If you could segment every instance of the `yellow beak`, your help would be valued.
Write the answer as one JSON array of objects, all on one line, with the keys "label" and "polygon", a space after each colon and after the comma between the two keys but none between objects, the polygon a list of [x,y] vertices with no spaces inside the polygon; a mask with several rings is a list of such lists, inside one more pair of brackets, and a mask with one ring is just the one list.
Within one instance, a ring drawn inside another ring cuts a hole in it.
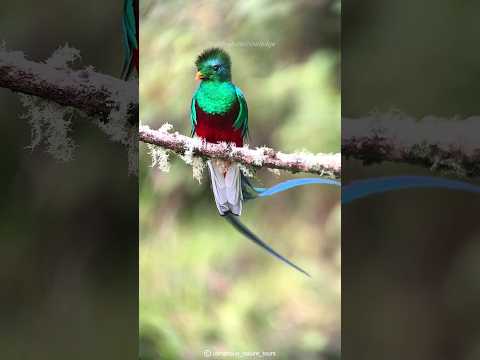
[{"label": "yellow beak", "polygon": [[202,71],[197,71],[196,75],[195,76],[195,80],[203,80],[205,77],[203,73],[200,72]]}]

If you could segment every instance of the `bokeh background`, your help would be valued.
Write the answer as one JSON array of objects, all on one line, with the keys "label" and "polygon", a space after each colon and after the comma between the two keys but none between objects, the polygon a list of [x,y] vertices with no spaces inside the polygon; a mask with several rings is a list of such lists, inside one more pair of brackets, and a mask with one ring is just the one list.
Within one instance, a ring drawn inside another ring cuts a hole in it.
[{"label": "bokeh background", "polygon": [[[212,351],[274,351],[278,359],[316,359],[339,358],[340,348],[340,193],[337,188],[311,187],[296,189],[267,200],[256,200],[246,205],[242,221],[275,248],[311,273],[311,280],[281,263],[240,235],[217,213],[210,190],[208,175],[204,173],[202,184],[193,179],[191,167],[172,155],[169,174],[151,167],[146,147],[140,146],[140,265],[140,358],[145,359],[199,359],[206,348]],[[194,62],[197,55],[207,47],[221,46],[231,54],[233,65],[233,80],[246,94],[250,112],[251,146],[267,145],[288,152],[305,149],[312,152],[338,152],[340,148],[340,100],[339,77],[340,3],[336,1],[145,1],[141,2],[140,43],[140,118],[143,123],[156,128],[169,121],[179,133],[190,134],[189,111],[191,97],[196,87]],[[285,173],[277,176],[268,171],[257,171],[255,182],[262,186],[268,186],[295,176]]]},{"label": "bokeh background", "polygon": [[[61,162],[46,152],[47,146],[41,144],[33,151],[27,148],[31,142],[31,128],[27,120],[20,117],[27,111],[22,107],[18,95],[0,87],[1,131],[0,151],[2,159],[0,163],[0,359],[46,360],[69,359],[133,359],[137,357],[138,301],[138,196],[137,177],[128,176],[127,152],[121,144],[114,143],[87,118],[78,115],[72,118],[70,136],[76,144],[73,161]],[[122,1],[95,1],[54,0],[50,1],[21,0],[3,2],[0,14],[0,44],[4,41],[7,49],[24,52],[27,58],[34,61],[44,61],[59,47],[67,43],[79,50],[82,58],[74,67],[94,66],[101,73],[119,77],[123,58],[121,17]]]},{"label": "bokeh background", "polygon": [[[373,196],[342,207],[342,358],[359,360],[382,359],[397,360],[480,359],[480,325],[478,321],[480,305],[479,269],[480,259],[480,203],[478,195],[457,191],[437,189],[409,189]],[[476,44],[478,36],[477,15],[480,10],[480,2],[441,0],[414,1],[378,0],[343,0],[342,5],[342,116],[353,118],[365,117],[372,111],[385,112],[395,109],[419,120],[428,115],[451,121],[452,135],[463,130],[463,119],[480,113],[478,98],[479,89],[480,51]],[[439,176],[444,175],[418,166],[384,163],[365,166],[359,161],[342,159],[342,182],[345,186],[354,180],[374,177],[408,175]],[[449,134],[437,134],[438,128],[432,123],[430,137],[447,140]],[[480,179],[463,179],[479,186]],[[348,130],[348,122],[343,122],[344,130]],[[410,136],[406,131],[399,136]]]}]

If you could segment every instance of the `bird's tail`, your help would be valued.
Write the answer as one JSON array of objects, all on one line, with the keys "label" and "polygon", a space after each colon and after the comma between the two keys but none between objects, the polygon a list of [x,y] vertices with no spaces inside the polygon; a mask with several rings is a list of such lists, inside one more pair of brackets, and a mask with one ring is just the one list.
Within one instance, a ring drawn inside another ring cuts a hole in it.
[{"label": "bird's tail", "polygon": [[426,176],[396,176],[392,177],[383,177],[373,178],[355,181],[347,185],[342,188],[342,204],[344,205],[352,202],[372,195],[385,193],[391,191],[396,191],[404,189],[418,189],[425,188],[454,190],[480,194],[480,186],[467,182],[445,178]]},{"label": "bird's tail", "polygon": [[120,74],[121,79],[127,81],[130,77],[133,71],[134,66],[133,65],[134,58],[133,54],[128,54],[125,59],[123,65],[121,72],[121,76]]},{"label": "bird's tail", "polygon": [[138,1],[128,0],[124,0],[122,24],[123,30],[124,59],[121,72],[121,78],[124,80],[128,80],[133,71],[134,65],[138,66],[138,22],[139,18],[138,13]]},{"label": "bird's tail", "polygon": [[224,215],[229,212],[237,215],[241,215],[243,199],[241,184],[242,180],[241,176],[241,172],[238,164],[233,164],[220,160],[209,160],[207,163],[209,169],[212,189],[216,205],[220,215]]},{"label": "bird's tail", "polygon": [[224,215],[225,219],[231,223],[235,228],[238,231],[245,236],[250,240],[264,249],[269,253],[293,268],[310,277],[310,274],[280,254],[278,253],[267,244],[259,238],[253,233],[244,225],[240,222],[236,216],[230,212],[226,212]]},{"label": "bird's tail", "polygon": [[290,189],[301,186],[317,184],[315,185],[331,185],[341,187],[341,182],[336,180],[321,178],[301,178],[288,180],[277,184],[269,188],[262,188],[254,187],[248,178],[242,174],[242,189],[245,200],[249,200],[257,198],[266,197],[271,196]]},{"label": "bird's tail", "polygon": [[234,227],[239,232],[253,242],[283,262],[304,274],[310,276],[307,272],[277,252],[253,233],[244,225],[240,222],[237,216],[241,214],[243,200],[249,200],[273,195],[295,187],[310,184],[323,184],[340,186],[340,182],[328,179],[314,178],[306,178],[290,180],[280,183],[268,189],[254,187],[248,178],[241,173],[238,164],[231,164],[210,159],[207,163],[210,171],[210,176],[215,200],[219,213],[227,219]]}]

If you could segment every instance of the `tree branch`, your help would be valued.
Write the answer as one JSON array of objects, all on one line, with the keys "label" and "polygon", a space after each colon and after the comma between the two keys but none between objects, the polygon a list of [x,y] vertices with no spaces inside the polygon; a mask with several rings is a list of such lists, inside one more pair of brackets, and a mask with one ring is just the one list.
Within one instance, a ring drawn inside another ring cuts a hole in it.
[{"label": "tree branch", "polygon": [[480,148],[477,135],[480,134],[480,117],[471,117],[464,120],[454,119],[444,119],[428,116],[420,120],[415,119],[399,112],[391,112],[371,115],[360,119],[342,119],[342,157],[362,160],[365,165],[383,162],[392,162],[416,165],[429,168],[430,170],[463,178],[480,176]]},{"label": "tree branch", "polygon": [[319,154],[299,153],[287,154],[264,147],[253,149],[246,147],[237,147],[231,144],[224,143],[216,144],[205,142],[198,138],[192,138],[176,133],[170,133],[171,126],[164,126],[159,130],[153,130],[146,126],[140,126],[139,133],[139,139],[143,142],[159,146],[173,151],[178,154],[183,155],[189,153],[194,156],[200,156],[206,158],[213,158],[227,160],[249,166],[284,170],[295,173],[302,172],[320,175],[321,177],[336,179],[341,177],[341,158],[340,154]]},{"label": "tree branch", "polygon": [[56,67],[45,63],[40,63],[27,60],[21,52],[9,52],[0,48],[0,87],[7,88],[13,91],[44,98],[64,106],[70,106],[80,110],[90,115],[98,116],[104,120],[107,120],[112,111],[120,111],[123,107],[129,114],[129,120],[132,124],[138,120],[138,83],[134,81],[126,82],[107,75],[100,74],[89,68],[80,70],[73,70],[69,68],[60,66]]},{"label": "tree branch", "polygon": [[[361,119],[342,119],[342,153],[343,157],[362,160],[366,165],[385,161],[418,165],[460,177],[480,177],[480,147],[477,142],[480,131],[480,117],[472,117],[464,120],[454,119],[440,119],[430,116],[419,121],[397,112],[373,114]],[[131,123],[138,123],[138,83],[134,81],[126,82],[116,78],[98,73],[89,68],[78,70],[71,69],[55,55],[44,63],[26,60],[23,53],[7,51],[0,45],[0,87],[49,100],[64,106],[70,106],[108,122],[114,112],[122,114],[126,113]],[[234,147],[224,144],[209,144],[177,134],[152,130],[142,126],[140,133],[140,141],[161,146],[180,154],[190,151],[199,156],[231,160],[245,165],[285,170],[293,172],[306,172],[332,178],[341,177],[340,154],[286,154],[266,148],[251,149]]]}]

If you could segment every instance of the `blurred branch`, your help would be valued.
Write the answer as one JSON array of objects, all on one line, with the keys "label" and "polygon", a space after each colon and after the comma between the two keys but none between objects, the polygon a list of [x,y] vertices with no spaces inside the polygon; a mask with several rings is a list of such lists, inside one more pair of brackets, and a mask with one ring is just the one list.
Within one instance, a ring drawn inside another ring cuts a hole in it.
[{"label": "blurred branch", "polygon": [[138,85],[136,81],[126,82],[116,78],[98,73],[90,68],[79,70],[73,70],[61,64],[57,67],[46,63],[35,62],[25,59],[22,52],[10,52],[0,48],[0,87],[6,88],[13,91],[44,98],[64,106],[70,106],[80,110],[90,115],[99,116],[106,121],[112,111],[121,111],[123,107],[129,115],[129,120],[132,124],[138,121]]},{"label": "blurred branch", "polygon": [[[32,95],[55,102],[61,105],[74,107],[90,115],[99,116],[107,120],[113,111],[118,111],[123,108],[128,111],[130,122],[134,123],[138,121],[138,82],[127,82],[105,75],[97,73],[89,68],[81,70],[73,70],[65,66],[65,58],[55,66],[48,63],[40,63],[27,60],[21,52],[8,52],[0,47],[0,86],[22,94]],[[339,178],[341,170],[341,159],[340,154],[315,154],[303,153],[285,154],[266,147],[251,149],[246,147],[240,148],[226,144],[213,144],[190,138],[176,133],[172,134],[167,131],[155,131],[143,126],[140,130],[140,141],[161,146],[182,155],[189,153],[193,156],[229,160],[251,166],[285,170],[292,172],[305,172],[320,175],[329,178]]]},{"label": "blurred branch", "polygon": [[478,143],[478,136],[480,129],[480,117],[472,117],[464,120],[454,119],[444,119],[431,116],[418,120],[398,112],[388,112],[381,114],[374,114],[365,118],[353,119],[342,119],[342,154],[346,159],[350,158],[362,160],[365,165],[384,162],[392,162],[416,165],[429,168],[430,170],[461,177],[480,177],[480,147]]},{"label": "blurred branch", "polygon": [[190,154],[192,156],[200,156],[204,158],[213,158],[227,160],[249,166],[260,167],[283,170],[295,173],[302,172],[316,174],[326,178],[340,178],[341,174],[341,158],[340,154],[321,154],[299,153],[286,154],[269,148],[264,147],[253,149],[246,147],[237,147],[233,145],[225,143],[216,144],[185,136],[178,133],[170,133],[171,125],[167,124],[158,130],[153,130],[146,126],[140,126],[139,133],[139,137],[140,141],[162,147],[171,150],[180,155]]},{"label": "blurred branch", "polygon": [[[418,165],[460,177],[480,177],[480,150],[478,140],[480,117],[473,117],[465,120],[428,117],[418,121],[397,112],[383,114],[375,114],[362,119],[342,119],[342,156],[362,160],[366,165],[385,161]],[[49,100],[64,106],[71,106],[90,115],[99,116],[107,122],[113,112],[126,112],[130,123],[138,123],[138,81],[126,82],[116,78],[98,73],[90,68],[74,70],[61,63],[37,62],[26,60],[22,52],[9,52],[0,47],[0,87]],[[299,153],[287,154],[264,147],[255,149],[241,148],[225,144],[212,144],[178,134],[160,130],[156,131],[142,125],[140,132],[140,141],[160,146],[180,154],[188,152],[198,156],[229,160],[252,166],[316,174],[329,178],[339,178],[341,174],[341,161],[340,154],[319,154]]]}]

